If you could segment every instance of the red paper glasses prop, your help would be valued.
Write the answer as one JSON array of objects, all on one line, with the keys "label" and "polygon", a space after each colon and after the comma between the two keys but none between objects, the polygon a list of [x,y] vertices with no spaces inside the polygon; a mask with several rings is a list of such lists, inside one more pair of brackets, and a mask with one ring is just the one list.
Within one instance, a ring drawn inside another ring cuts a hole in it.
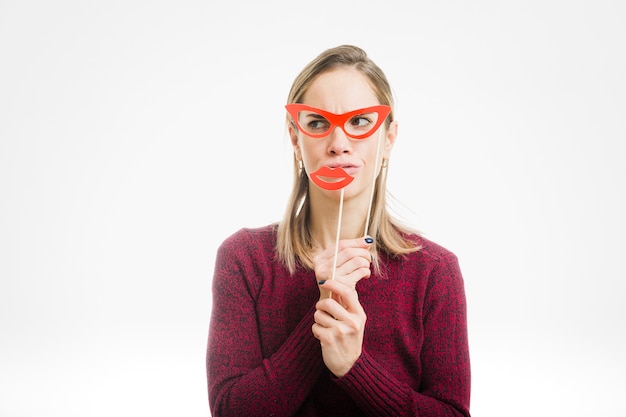
[{"label": "red paper glasses prop", "polygon": [[[288,112],[301,132],[313,138],[323,138],[331,133],[335,127],[340,127],[349,138],[356,139],[364,139],[370,136],[379,128],[391,111],[391,106],[379,105],[355,110],[341,114],[336,114],[304,104],[294,103],[285,106]],[[339,190],[351,183],[354,178],[341,168],[323,167],[317,171],[311,174],[311,180],[320,187],[327,190]],[[328,177],[331,181],[324,180]]]},{"label": "red paper glasses prop", "polygon": [[300,131],[313,138],[321,138],[327,136],[333,131],[335,127],[340,127],[349,138],[356,139],[364,139],[368,137],[376,131],[384,121],[391,111],[391,106],[379,105],[355,110],[341,114],[336,114],[320,109],[303,104],[293,103],[285,106]]}]

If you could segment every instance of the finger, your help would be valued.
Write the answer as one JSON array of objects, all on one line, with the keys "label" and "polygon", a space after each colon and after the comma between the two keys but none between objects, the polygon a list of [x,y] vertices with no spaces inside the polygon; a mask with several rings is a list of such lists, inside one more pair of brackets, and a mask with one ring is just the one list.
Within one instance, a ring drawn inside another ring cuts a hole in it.
[{"label": "finger", "polygon": [[371,255],[366,249],[348,249],[339,253],[336,264],[333,257],[323,260],[321,256],[314,259],[316,276],[318,280],[329,279],[333,276],[333,268],[334,266],[335,277],[346,276],[351,275],[350,284],[354,286],[362,278],[370,276]]},{"label": "finger", "polygon": [[329,328],[336,324],[337,318],[326,310],[332,309],[329,303],[322,303],[316,310],[314,314],[314,322],[319,325],[325,328]]},{"label": "finger", "polygon": [[[338,242],[338,252],[341,252],[347,249],[364,249],[369,250],[369,249],[373,243],[373,239],[370,236],[365,238],[343,239]],[[316,254],[314,258],[322,261],[330,259],[334,257],[335,251],[335,247],[330,247]]]},{"label": "finger", "polygon": [[317,323],[314,323],[312,326],[312,332],[315,338],[316,338],[321,341],[323,332],[324,332],[326,328],[322,326]]},{"label": "finger", "polygon": [[[357,256],[361,256],[366,259],[370,259],[370,253],[369,251],[374,240],[370,237],[365,238],[347,239],[339,240],[338,251],[338,255],[341,254],[347,258]],[[338,263],[341,263],[341,260],[338,256]]]},{"label": "finger", "polygon": [[345,262],[337,267],[336,272],[336,278],[354,287],[362,278],[369,278],[371,274],[370,266],[371,264],[370,260],[362,257],[354,257]]},{"label": "finger", "polygon": [[349,261],[353,259],[357,258],[361,259],[369,264],[371,260],[371,254],[368,249],[362,248],[354,248],[345,248],[339,251],[337,255],[337,265],[340,266]]},{"label": "finger", "polygon": [[366,236],[368,237],[363,237],[352,239],[344,239],[339,242],[339,248],[341,249],[350,247],[359,248],[369,248],[373,243],[373,238]]},{"label": "finger", "polygon": [[340,298],[343,305],[339,304],[335,299],[328,299],[320,300],[316,306],[317,308],[325,311],[332,316],[338,319],[343,315],[342,310],[350,312],[359,312],[364,311],[358,300],[358,295],[355,289],[344,283],[337,280],[329,280],[318,284],[324,289],[332,292],[334,297],[336,296]]},{"label": "finger", "polygon": [[[369,268],[372,258],[369,248],[374,240],[368,237],[367,238],[345,239],[339,241],[339,247],[336,255],[333,247],[316,253],[313,259],[317,280],[330,278],[339,271],[339,274],[347,275],[360,268]],[[355,285],[360,278],[369,276],[369,272],[364,272],[353,279],[351,284]],[[355,264],[343,265],[351,261],[355,258],[359,258],[363,259]]]},{"label": "finger", "polygon": [[327,299],[321,300],[317,303],[314,318],[315,323],[324,328],[335,328],[343,321],[347,321],[352,313],[348,312],[346,308],[341,305],[334,299],[329,298]]}]

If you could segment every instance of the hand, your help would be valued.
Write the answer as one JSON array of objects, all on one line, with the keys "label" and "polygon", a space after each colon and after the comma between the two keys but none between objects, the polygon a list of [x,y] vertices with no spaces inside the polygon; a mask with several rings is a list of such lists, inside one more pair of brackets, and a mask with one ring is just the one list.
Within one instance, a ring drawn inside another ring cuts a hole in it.
[{"label": "hand", "polygon": [[312,329],[314,336],[320,340],[323,359],[327,367],[336,377],[343,377],[352,367],[361,354],[366,315],[358,300],[356,285],[361,279],[370,277],[371,255],[369,251],[371,243],[364,238],[353,239],[341,240],[338,247],[335,273],[335,277],[331,280],[335,254],[334,248],[323,251],[314,258],[314,266],[316,277],[320,283],[320,300],[316,305],[316,311],[314,315],[315,322]]},{"label": "hand", "polygon": [[[369,238],[345,239],[339,241],[334,279],[344,283],[354,288],[360,279],[365,278],[369,278],[371,274],[370,266],[371,262],[371,253],[368,251],[372,243],[367,241],[372,239],[368,237]],[[313,261],[316,278],[318,282],[332,279],[332,272],[335,261],[335,248],[333,247],[321,252],[315,256]],[[330,296],[330,292],[320,285],[320,299],[327,298]]]},{"label": "hand", "polygon": [[[361,355],[364,331],[367,317],[358,299],[358,295],[354,286],[337,280],[329,280],[320,285],[324,289],[333,293],[333,298],[321,299],[316,305],[312,330],[315,337],[320,340],[324,362],[329,370],[337,377],[343,377],[352,367]],[[340,299],[343,305],[336,300]]]}]

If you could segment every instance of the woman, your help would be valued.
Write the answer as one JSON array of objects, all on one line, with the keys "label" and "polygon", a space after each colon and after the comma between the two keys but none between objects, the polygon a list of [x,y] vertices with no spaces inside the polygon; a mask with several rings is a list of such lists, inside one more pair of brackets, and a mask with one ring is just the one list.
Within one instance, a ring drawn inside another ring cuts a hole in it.
[{"label": "woman", "polygon": [[[241,229],[223,242],[218,251],[213,282],[213,304],[207,354],[207,372],[210,408],[214,417],[231,416],[469,416],[470,373],[463,280],[454,254],[406,228],[388,214],[386,207],[386,175],[390,154],[397,136],[397,123],[393,117],[393,95],[385,75],[360,48],[346,45],[326,50],[305,67],[293,83],[287,102],[287,128],[293,145],[295,182],[289,205],[282,222],[257,229]],[[335,170],[351,180],[347,185],[334,177]]]}]

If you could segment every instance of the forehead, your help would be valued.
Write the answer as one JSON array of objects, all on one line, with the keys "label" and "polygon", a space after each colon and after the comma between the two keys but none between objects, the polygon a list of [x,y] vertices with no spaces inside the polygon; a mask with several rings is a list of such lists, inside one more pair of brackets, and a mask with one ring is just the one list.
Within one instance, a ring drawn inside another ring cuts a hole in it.
[{"label": "forehead", "polygon": [[368,78],[359,71],[353,68],[344,67],[332,70],[318,75],[313,81],[307,90],[303,97],[303,103],[314,107],[323,109],[337,114],[380,104],[373,87]]}]

